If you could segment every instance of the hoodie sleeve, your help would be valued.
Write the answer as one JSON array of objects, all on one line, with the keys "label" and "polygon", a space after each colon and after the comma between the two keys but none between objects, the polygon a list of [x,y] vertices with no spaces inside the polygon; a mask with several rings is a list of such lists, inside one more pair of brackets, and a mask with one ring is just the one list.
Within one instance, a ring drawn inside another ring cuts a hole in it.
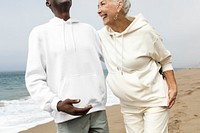
[{"label": "hoodie sleeve", "polygon": [[26,72],[25,76],[26,86],[32,98],[38,102],[43,110],[50,112],[54,111],[52,110],[57,110],[57,104],[60,99],[57,98],[55,94],[51,91],[47,84],[46,64],[45,61],[45,54],[44,49],[41,44],[41,39],[40,41],[39,35],[36,29],[32,29],[34,30],[30,33],[29,40],[28,57],[27,61]]},{"label": "hoodie sleeve", "polygon": [[172,70],[173,70],[171,59],[171,54],[164,46],[161,38],[159,37],[161,36],[156,35],[154,38],[153,49],[154,49],[153,51],[152,58],[161,64],[163,71]]}]

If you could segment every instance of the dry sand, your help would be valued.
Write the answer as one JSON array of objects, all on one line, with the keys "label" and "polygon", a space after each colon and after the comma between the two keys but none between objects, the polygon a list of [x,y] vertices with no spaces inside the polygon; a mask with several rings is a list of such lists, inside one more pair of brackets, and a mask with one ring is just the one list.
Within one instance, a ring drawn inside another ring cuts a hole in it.
[{"label": "dry sand", "polygon": [[[200,133],[200,80],[200,69],[186,69],[184,70],[180,70],[175,72],[176,78],[178,85],[179,93],[178,91],[178,95],[175,106],[170,110],[169,133]],[[115,105],[107,108],[107,112],[108,118],[109,123],[110,133],[125,133],[125,132],[122,115],[121,114],[119,105]],[[30,129],[22,132],[20,133],[56,133],[56,131],[55,124],[52,122],[48,122],[50,123],[43,124]]]},{"label": "dry sand", "polygon": [[169,133],[200,133],[200,69],[188,69],[186,70],[176,71],[175,73],[176,75],[176,79],[178,84],[178,88],[179,90],[178,95],[175,106],[170,110],[169,131]]}]

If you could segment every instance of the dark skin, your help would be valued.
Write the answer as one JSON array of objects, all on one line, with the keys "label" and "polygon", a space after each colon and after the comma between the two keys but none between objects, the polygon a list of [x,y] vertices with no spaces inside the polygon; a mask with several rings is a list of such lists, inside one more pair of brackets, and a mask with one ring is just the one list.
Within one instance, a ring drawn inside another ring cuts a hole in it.
[{"label": "dark skin", "polygon": [[[46,6],[49,7],[55,16],[64,20],[65,21],[67,21],[70,17],[70,9],[72,4],[72,0],[46,0]],[[86,107],[82,108],[78,108],[73,105],[81,102],[81,100],[79,99],[66,99],[66,100],[58,102],[57,107],[58,111],[61,111],[71,115],[76,115],[74,116],[81,115],[86,115],[87,113],[92,107],[91,105],[87,105]]]}]

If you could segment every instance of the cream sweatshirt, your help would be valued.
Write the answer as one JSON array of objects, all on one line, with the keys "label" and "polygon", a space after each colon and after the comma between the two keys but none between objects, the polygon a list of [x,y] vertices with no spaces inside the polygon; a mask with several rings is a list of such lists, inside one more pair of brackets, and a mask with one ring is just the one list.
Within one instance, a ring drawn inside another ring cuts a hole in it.
[{"label": "cream sweatshirt", "polygon": [[35,27],[31,32],[29,39],[28,62],[27,60],[26,77],[25,75],[27,89],[32,97],[34,99],[39,103],[42,109],[49,112],[54,118],[56,123],[58,123],[76,118],[78,116],[74,116],[61,112],[57,112],[57,105],[58,101],[68,99],[79,99],[82,101],[78,104],[73,105],[81,108],[87,105],[92,105],[93,107],[89,112],[89,113],[101,110],[105,110],[106,98],[106,91],[104,75],[99,57],[101,54],[100,47],[100,41],[97,33],[94,28],[87,24],[81,23],[75,20],[70,19],[66,22],[59,18],[55,17],[48,22],[48,23]]},{"label": "cream sweatshirt", "polygon": [[105,62],[106,66],[108,70],[107,83],[113,92],[120,100],[122,104],[134,106],[167,106],[168,100],[168,88],[166,82],[163,78],[159,73],[159,70],[162,65],[163,71],[169,70],[173,70],[171,62],[171,55],[169,51],[164,47],[162,40],[155,30],[151,27],[145,18],[140,14],[135,17],[135,19],[131,18],[134,21],[121,33],[115,32],[107,26],[103,27],[99,32],[102,44],[102,49]]}]

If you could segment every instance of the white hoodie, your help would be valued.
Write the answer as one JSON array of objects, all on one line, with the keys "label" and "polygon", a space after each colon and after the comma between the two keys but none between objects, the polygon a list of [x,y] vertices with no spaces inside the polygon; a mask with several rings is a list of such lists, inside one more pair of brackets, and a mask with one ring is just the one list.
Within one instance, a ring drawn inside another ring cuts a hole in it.
[{"label": "white hoodie", "polygon": [[75,20],[70,19],[66,22],[59,18],[55,17],[48,22],[48,23],[35,27],[32,31],[29,38],[29,48],[27,66],[25,80],[26,78],[26,85],[29,92],[33,99],[37,100],[41,106],[42,109],[51,113],[54,118],[56,123],[58,123],[72,119],[78,117],[61,112],[57,112],[57,105],[58,101],[68,99],[79,99],[82,101],[78,104],[73,105],[81,108],[87,105],[92,105],[93,107],[89,112],[89,113],[101,110],[105,110],[106,98],[106,91],[104,75],[99,57],[101,55],[99,47],[99,42],[98,35],[94,28],[87,24],[81,23]]},{"label": "white hoodie", "polygon": [[109,27],[105,26],[99,31],[99,35],[101,39],[102,43],[102,49],[104,58],[108,71],[107,82],[109,86],[112,90],[115,95],[119,98],[122,104],[134,106],[167,106],[168,98],[168,88],[166,82],[163,78],[159,73],[159,70],[162,65],[163,71],[169,70],[173,70],[171,63],[171,56],[170,51],[166,50],[160,37],[152,27],[148,23],[144,17],[140,13],[134,20],[122,33],[118,33],[113,31]]}]

